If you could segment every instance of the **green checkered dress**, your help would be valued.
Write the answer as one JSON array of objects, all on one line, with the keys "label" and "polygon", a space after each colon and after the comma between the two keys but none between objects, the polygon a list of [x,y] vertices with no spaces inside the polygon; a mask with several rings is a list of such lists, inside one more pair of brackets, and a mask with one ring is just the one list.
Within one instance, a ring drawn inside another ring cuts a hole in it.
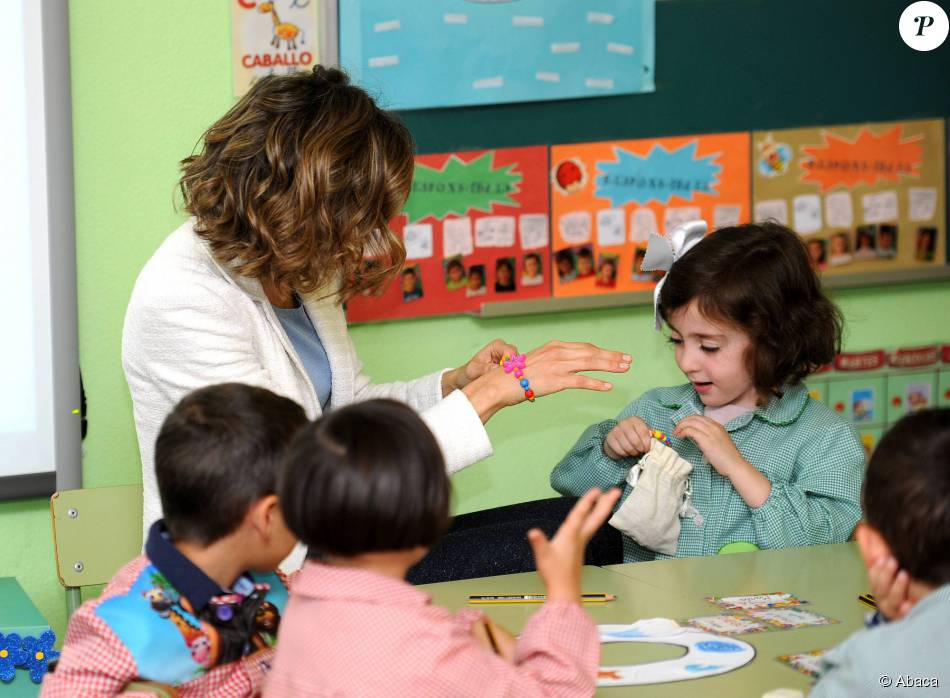
[{"label": "green checkered dress", "polygon": [[[694,467],[691,475],[693,504],[704,518],[700,526],[690,517],[682,517],[676,557],[715,555],[723,545],[737,541],[749,541],[764,549],[845,542],[861,517],[860,495],[865,459],[864,451],[855,430],[830,409],[809,396],[804,385],[787,386],[782,398],[774,398],[765,406],[731,420],[724,426],[741,454],[773,483],[771,493],[762,507],[751,509],[730,482],[710,466],[694,441],[671,436],[676,423],[689,415],[703,414],[703,406],[691,384],[648,391],[622,411],[617,418],[590,426],[551,474],[551,487],[565,495],[580,496],[592,487],[624,486],[622,501],[633,491],[624,479],[638,458],[613,460],[604,454],[603,441],[619,420],[637,415],[651,427],[670,435],[673,448]],[[640,546],[624,535],[624,561],[629,562],[670,558]]]}]

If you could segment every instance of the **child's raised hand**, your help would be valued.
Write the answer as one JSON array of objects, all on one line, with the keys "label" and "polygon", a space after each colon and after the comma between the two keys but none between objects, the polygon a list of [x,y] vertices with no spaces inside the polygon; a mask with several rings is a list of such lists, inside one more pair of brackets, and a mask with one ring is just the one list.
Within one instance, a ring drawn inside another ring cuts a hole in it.
[{"label": "child's raised hand", "polygon": [[898,620],[907,615],[914,603],[909,597],[910,578],[907,572],[899,569],[897,560],[889,556],[880,556],[868,570],[868,577],[873,595],[879,612],[888,620]]},{"label": "child's raised hand", "polygon": [[604,453],[613,460],[618,460],[622,458],[639,456],[649,451],[651,446],[651,434],[648,425],[639,417],[633,416],[622,420],[610,431],[605,439],[603,447]]},{"label": "child's raised hand", "polygon": [[546,587],[548,599],[576,602],[580,599],[580,577],[586,545],[610,514],[621,493],[617,487],[603,493],[595,487],[578,500],[550,542],[541,530],[533,529],[528,532],[528,539],[532,547],[538,572]]},{"label": "child's raised hand", "polygon": [[676,426],[672,434],[681,439],[691,439],[696,443],[710,464],[723,476],[730,477],[738,470],[749,464],[743,457],[733,442],[729,434],[721,424],[710,418],[699,415],[691,415],[680,421]]}]

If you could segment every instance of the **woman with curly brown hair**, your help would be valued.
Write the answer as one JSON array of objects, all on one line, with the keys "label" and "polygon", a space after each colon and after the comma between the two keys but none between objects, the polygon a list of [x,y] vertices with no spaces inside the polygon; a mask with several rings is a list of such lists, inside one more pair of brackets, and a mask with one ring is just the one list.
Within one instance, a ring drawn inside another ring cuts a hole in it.
[{"label": "woman with curly brown hair", "polygon": [[[465,364],[411,381],[374,385],[364,373],[348,333],[341,303],[355,294],[380,290],[399,274],[406,256],[401,240],[388,229],[388,221],[399,214],[409,194],[414,165],[412,136],[396,117],[380,109],[362,89],[351,85],[343,72],[318,66],[310,73],[263,78],[204,135],[201,151],[183,161],[180,187],[190,219],[170,235],[142,270],[128,306],[123,337],[123,365],[131,392],[143,468],[145,528],[161,515],[153,468],[154,439],[166,415],[187,392],[212,383],[239,382],[262,386],[298,401],[311,418],[348,403],[384,396],[402,401],[418,410],[436,437],[453,472],[491,455],[491,445],[483,425],[497,410],[524,401],[526,391],[496,365],[503,354],[517,351],[501,340],[492,341]],[[625,372],[631,357],[585,344],[551,342],[527,354],[527,377],[536,396],[571,388],[608,391],[612,384],[578,374],[582,371]],[[378,261],[364,269],[366,256]]]}]

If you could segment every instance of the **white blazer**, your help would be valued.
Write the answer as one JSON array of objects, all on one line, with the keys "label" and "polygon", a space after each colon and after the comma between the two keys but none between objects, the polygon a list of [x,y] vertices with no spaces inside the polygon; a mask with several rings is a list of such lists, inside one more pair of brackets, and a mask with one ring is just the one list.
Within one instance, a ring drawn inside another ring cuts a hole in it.
[{"label": "white blazer", "polygon": [[[126,314],[123,333],[122,362],[131,395],[142,464],[144,533],[162,513],[154,470],[154,445],[164,418],[185,394],[202,386],[225,382],[240,382],[264,387],[299,402],[311,420],[321,415],[321,408],[311,381],[258,281],[233,273],[214,258],[207,244],[194,233],[191,219],[174,231],[147,262],[136,282]],[[342,307],[333,299],[318,299],[320,292],[301,298],[327,353],[332,374],[331,409],[362,400],[384,397],[405,402],[418,411],[435,436],[443,452],[450,474],[491,455],[491,444],[481,420],[466,396],[458,390],[442,399],[440,371],[413,381],[374,385],[364,373],[347,329]]]}]

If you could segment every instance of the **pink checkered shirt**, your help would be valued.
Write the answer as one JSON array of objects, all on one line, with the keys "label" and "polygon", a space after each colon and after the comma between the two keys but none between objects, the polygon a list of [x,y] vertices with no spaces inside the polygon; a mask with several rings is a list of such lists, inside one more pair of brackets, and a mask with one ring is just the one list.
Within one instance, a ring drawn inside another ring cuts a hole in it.
[{"label": "pink checkered shirt", "polygon": [[575,603],[549,601],[529,620],[519,640],[513,665],[486,649],[468,633],[480,613],[467,609],[456,614],[432,605],[429,596],[405,582],[373,573],[308,562],[295,581],[280,630],[277,655],[263,694],[268,698],[312,696],[453,696],[591,696],[594,691],[601,646],[594,621]]},{"label": "pink checkered shirt", "polygon": [[[150,562],[143,554],[130,562],[117,573],[99,597],[82,605],[74,614],[70,620],[61,656],[54,672],[47,674],[41,688],[41,698],[80,698],[115,695],[121,693],[126,685],[138,678],[138,672],[132,655],[104,621],[96,615],[95,610],[98,605],[109,598],[127,593],[141,572]],[[198,678],[175,687],[180,698],[211,696],[217,698],[234,698],[260,695],[263,680],[273,658],[273,649],[265,649],[239,661],[217,667]],[[128,692],[123,697],[139,696],[155,698],[153,693]]]}]

